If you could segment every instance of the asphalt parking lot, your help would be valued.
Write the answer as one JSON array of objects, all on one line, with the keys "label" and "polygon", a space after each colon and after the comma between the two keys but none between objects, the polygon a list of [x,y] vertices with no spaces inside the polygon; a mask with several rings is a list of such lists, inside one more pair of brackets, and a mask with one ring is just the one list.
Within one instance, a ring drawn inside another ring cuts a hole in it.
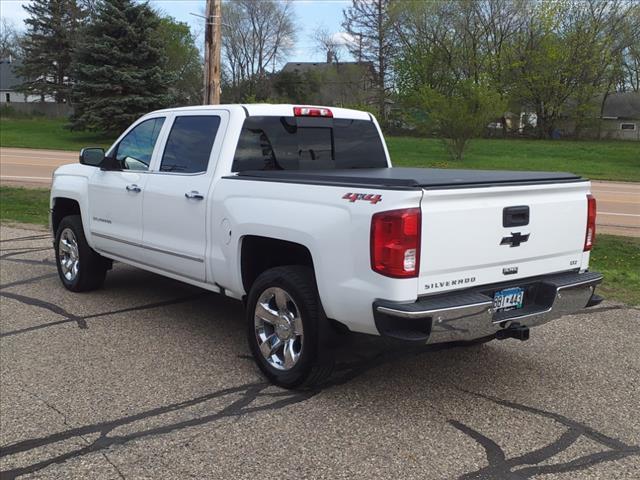
[{"label": "asphalt parking lot", "polygon": [[324,388],[306,392],[285,391],[266,384],[248,355],[239,303],[117,263],[101,291],[75,295],[63,289],[56,276],[50,239],[46,232],[2,227],[0,242],[0,382],[0,478],[183,479],[290,478],[531,479],[638,479],[640,470],[640,310],[608,303],[535,329],[529,342],[506,341],[466,348],[435,349],[391,347],[368,337],[351,337],[339,351],[339,369]]}]

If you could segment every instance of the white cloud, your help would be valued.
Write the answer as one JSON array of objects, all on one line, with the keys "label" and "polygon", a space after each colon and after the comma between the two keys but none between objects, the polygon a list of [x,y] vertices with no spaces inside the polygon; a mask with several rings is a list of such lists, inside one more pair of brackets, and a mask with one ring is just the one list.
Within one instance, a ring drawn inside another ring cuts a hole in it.
[{"label": "white cloud", "polygon": [[346,32],[337,32],[332,35],[332,40],[336,43],[340,45],[347,46],[356,44],[356,40],[353,36]]}]

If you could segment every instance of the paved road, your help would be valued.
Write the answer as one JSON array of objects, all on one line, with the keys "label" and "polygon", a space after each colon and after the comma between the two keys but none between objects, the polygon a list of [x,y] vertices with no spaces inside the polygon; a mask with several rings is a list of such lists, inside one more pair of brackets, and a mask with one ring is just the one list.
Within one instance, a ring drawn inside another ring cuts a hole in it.
[{"label": "paved road", "polygon": [[[604,182],[598,181],[593,183],[593,189],[598,201],[598,214],[597,221],[600,232],[632,236],[640,236],[640,183]],[[79,152],[9,148],[0,148],[0,182],[36,186],[50,186],[53,169],[60,165],[77,161]]]},{"label": "paved road", "polygon": [[24,148],[0,148],[0,181],[4,183],[27,184],[27,185],[47,187],[51,185],[51,179],[53,172],[58,166],[78,161],[78,152],[51,150],[28,149]]},{"label": "paved road", "polygon": [[56,276],[49,236],[42,232],[2,227],[0,246],[0,428],[0,477],[51,479],[176,479],[369,478],[390,479],[637,479],[640,468],[640,354],[640,311],[609,304],[537,328],[528,342],[496,341],[482,346],[441,350],[384,346],[368,337],[347,338],[339,351],[340,369],[324,388],[306,392],[285,391],[266,384],[247,354],[240,304],[118,263],[101,291],[80,295],[64,291]]},{"label": "paved road", "polygon": [[606,233],[640,237],[640,183],[592,181],[592,191],[597,201],[597,230]]}]

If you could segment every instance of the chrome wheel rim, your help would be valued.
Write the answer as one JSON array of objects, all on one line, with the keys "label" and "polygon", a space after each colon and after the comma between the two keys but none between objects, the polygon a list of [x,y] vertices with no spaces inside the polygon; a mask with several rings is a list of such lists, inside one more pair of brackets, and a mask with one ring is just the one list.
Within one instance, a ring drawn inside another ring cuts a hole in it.
[{"label": "chrome wheel rim", "polygon": [[58,249],[58,259],[62,273],[65,279],[69,281],[73,281],[77,277],[79,269],[79,257],[78,244],[74,232],[69,228],[65,228],[61,234]]},{"label": "chrome wheel rim", "polygon": [[286,371],[292,369],[300,359],[303,347],[303,325],[300,311],[293,299],[284,289],[277,287],[272,287],[267,289],[261,294],[255,307],[254,318],[255,335],[260,352],[269,365],[278,370]]}]

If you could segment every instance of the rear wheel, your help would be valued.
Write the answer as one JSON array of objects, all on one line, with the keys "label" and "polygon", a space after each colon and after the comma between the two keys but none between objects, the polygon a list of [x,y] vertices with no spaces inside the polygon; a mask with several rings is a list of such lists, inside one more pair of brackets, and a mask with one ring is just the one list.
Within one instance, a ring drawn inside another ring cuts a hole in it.
[{"label": "rear wheel", "polygon": [[89,291],[101,287],[104,281],[108,267],[108,260],[101,256],[90,247],[85,236],[80,215],[73,215],[63,218],[58,227],[55,238],[54,245],[57,267],[60,278],[65,288],[75,292]]},{"label": "rear wheel", "polygon": [[320,330],[326,320],[322,311],[312,270],[302,266],[289,266],[270,269],[259,276],[250,290],[247,305],[247,331],[249,346],[256,362],[264,374],[272,383],[286,388],[307,387],[319,383],[330,375],[332,367],[332,360],[319,356],[320,342]]}]

